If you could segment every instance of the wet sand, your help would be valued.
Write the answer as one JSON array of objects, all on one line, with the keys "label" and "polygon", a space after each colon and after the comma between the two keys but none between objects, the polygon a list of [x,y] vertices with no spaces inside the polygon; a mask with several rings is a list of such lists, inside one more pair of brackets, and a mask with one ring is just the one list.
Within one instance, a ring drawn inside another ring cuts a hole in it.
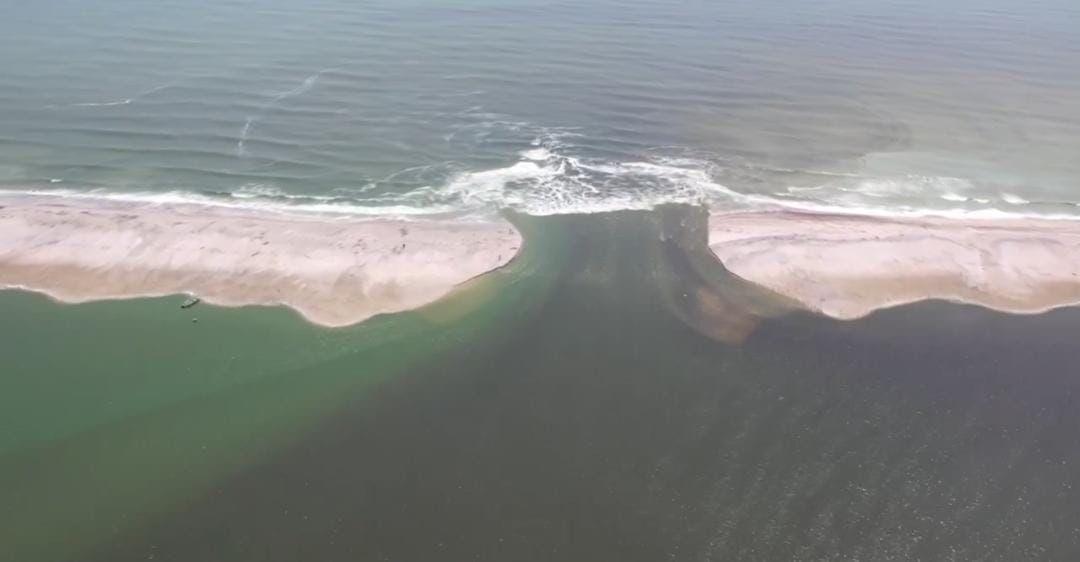
[{"label": "wet sand", "polygon": [[1080,222],[1067,220],[1007,219],[950,219],[940,218],[886,219],[874,217],[783,212],[713,214],[710,218],[710,247],[732,273],[794,299],[813,310],[841,319],[859,318],[879,309],[927,299],[941,299],[973,304],[1012,313],[1036,313],[1080,302]]},{"label": "wet sand", "polygon": [[310,321],[327,326],[342,326],[356,323],[375,315],[411,309],[444,297],[458,284],[508,263],[522,245],[521,237],[507,221],[471,222],[448,220],[398,220],[283,213],[208,205],[127,202],[85,198],[0,194],[0,286],[42,292],[64,302],[71,302],[190,293],[210,303],[229,306],[282,304],[293,308]]}]

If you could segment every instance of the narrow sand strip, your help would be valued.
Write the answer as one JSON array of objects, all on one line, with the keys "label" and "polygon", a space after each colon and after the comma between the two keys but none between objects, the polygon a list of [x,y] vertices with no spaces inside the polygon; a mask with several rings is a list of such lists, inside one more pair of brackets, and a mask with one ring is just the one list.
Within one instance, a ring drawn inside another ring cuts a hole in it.
[{"label": "narrow sand strip", "polygon": [[833,317],[847,319],[861,317],[877,309],[928,299],[943,299],[974,304],[1008,312],[1033,313],[1080,303],[1080,221],[1024,219],[884,219],[871,217],[780,212],[715,214],[710,217],[710,247],[728,269],[737,275],[799,301],[807,307]]},{"label": "narrow sand strip", "polygon": [[294,308],[312,322],[332,327],[356,323],[377,314],[400,311],[427,304],[449,293],[457,284],[510,262],[522,243],[519,235],[507,221],[480,223],[445,220],[397,220],[279,213],[190,204],[149,204],[82,198],[0,194],[0,287],[15,287],[41,292],[66,302],[190,293],[212,303],[229,306],[282,304]]}]

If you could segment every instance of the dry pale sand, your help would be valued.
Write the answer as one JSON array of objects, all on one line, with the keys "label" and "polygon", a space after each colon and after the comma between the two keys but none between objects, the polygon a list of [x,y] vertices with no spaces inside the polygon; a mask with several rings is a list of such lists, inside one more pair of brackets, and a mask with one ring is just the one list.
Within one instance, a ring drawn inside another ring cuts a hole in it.
[{"label": "dry pale sand", "polygon": [[928,299],[941,299],[976,304],[1007,312],[1034,313],[1080,302],[1080,221],[1023,219],[955,219],[933,218],[901,219],[785,212],[715,214],[710,216],[710,247],[732,273],[799,301],[809,308],[840,319],[858,318],[878,309]]},{"label": "dry pale sand", "polygon": [[280,213],[191,204],[156,204],[32,195],[0,195],[0,285],[41,292],[66,302],[190,293],[212,303],[229,306],[282,304],[294,308],[310,321],[327,326],[351,325],[377,314],[411,309],[437,300],[468,279],[501,266],[513,258],[523,241],[507,221],[482,223],[445,220],[396,220]]}]

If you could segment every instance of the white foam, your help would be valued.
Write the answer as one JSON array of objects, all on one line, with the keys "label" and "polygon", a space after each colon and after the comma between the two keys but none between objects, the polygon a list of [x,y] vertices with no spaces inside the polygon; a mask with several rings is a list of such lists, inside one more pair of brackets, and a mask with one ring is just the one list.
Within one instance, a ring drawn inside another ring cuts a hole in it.
[{"label": "white foam", "polygon": [[[244,199],[290,197],[290,195],[279,188],[273,186],[262,184],[246,184],[231,193],[232,197]],[[321,196],[313,196],[313,198],[318,198]]]},{"label": "white foam", "polygon": [[534,161],[545,161],[553,156],[552,152],[543,147],[539,147],[528,150],[526,150],[520,153],[523,159]]},{"label": "white foam", "polygon": [[1080,221],[1080,215],[1060,213],[1027,213],[1004,210],[990,207],[973,209],[957,207],[945,208],[933,208],[909,206],[890,206],[848,205],[825,202],[778,200],[765,196],[747,196],[748,201],[754,204],[748,207],[723,209],[730,212],[779,211],[793,211],[820,214],[863,216],[881,218],[942,218],[949,219],[1020,220],[1028,219]]},{"label": "white foam", "polygon": [[963,194],[975,188],[970,181],[962,178],[915,175],[890,177],[843,176],[841,180],[817,186],[813,190],[821,192],[820,198],[858,204],[889,201],[894,204],[912,200],[927,200],[935,197],[949,201],[960,202],[969,199]]},{"label": "white foam", "polygon": [[560,155],[544,146],[522,152],[522,160],[503,168],[458,174],[443,187],[431,189],[427,192],[438,199],[473,209],[484,207],[495,209],[508,208],[535,215],[590,213],[632,209],[648,209],[664,203],[705,204],[712,197],[719,194],[731,198],[739,195],[711,179],[707,170],[682,167],[658,162],[601,162]]},{"label": "white foam", "polygon": [[788,186],[786,189],[787,193],[791,193],[810,192],[822,190],[825,187],[820,185],[818,186]]},{"label": "white foam", "polygon": [[267,103],[263,104],[255,114],[247,116],[237,141],[236,152],[237,157],[243,157],[246,153],[246,144],[255,125],[278,104],[286,99],[300,95],[312,89],[322,75],[336,68],[325,68],[303,79],[301,84],[291,89],[275,94]]},{"label": "white foam", "polygon": [[31,189],[27,190],[0,190],[0,196],[22,196],[53,197],[67,199],[99,200],[152,205],[191,205],[282,214],[316,214],[330,216],[362,216],[403,218],[440,215],[459,215],[459,209],[446,206],[427,206],[423,207],[389,204],[364,205],[324,196],[305,196],[282,194],[271,196],[260,196],[255,194],[211,196],[185,191],[151,192],[115,192],[100,190],[83,191],[51,189],[47,190]]},{"label": "white foam", "polygon": [[1005,202],[1011,205],[1025,205],[1030,203],[1029,201],[1017,195],[1009,193],[1001,193],[1001,199]]},{"label": "white foam", "polygon": [[71,107],[108,107],[124,105],[130,105],[134,100],[134,98],[128,98],[120,100],[107,102],[83,102],[70,104]]},{"label": "white foam", "polygon": [[[756,210],[780,210],[787,209],[806,212],[905,218],[932,217],[963,219],[1025,219],[1080,220],[1080,215],[1069,212],[1053,213],[1029,211],[1005,210],[994,206],[991,199],[972,195],[977,187],[968,179],[944,176],[909,175],[890,177],[873,177],[850,175],[822,185],[791,187],[775,194],[744,194],[732,204],[719,203],[725,211]],[[1012,194],[1004,194],[999,200],[1014,206],[1025,205],[1028,201]],[[942,207],[935,205],[935,200],[949,202],[955,206]]]},{"label": "white foam", "polygon": [[[116,100],[101,102],[83,102],[67,104],[65,107],[109,107],[129,105],[145,97],[175,85],[177,81],[173,81],[168,83],[153,87],[139,92],[129,98],[124,98]],[[60,106],[51,105],[50,108],[55,108]]]},{"label": "white foam", "polygon": [[[426,188],[425,196],[448,204],[473,209],[486,207],[493,209],[511,208],[534,215],[607,212],[617,210],[648,209],[664,203],[706,204],[717,210],[746,211],[787,209],[806,212],[912,218],[925,217],[1000,219],[1042,218],[1056,220],[1080,220],[1080,215],[1064,213],[1018,213],[989,206],[990,201],[965,195],[975,189],[971,181],[962,178],[913,175],[894,177],[862,177],[850,174],[836,175],[839,184],[793,187],[775,194],[740,193],[716,181],[711,162],[689,158],[657,158],[652,161],[617,162],[597,161],[565,155],[541,143],[538,147],[523,151],[519,161],[503,168],[459,174],[444,186]],[[940,208],[918,204],[935,196],[940,200],[966,205]]]},{"label": "white foam", "polygon": [[238,139],[236,153],[239,158],[246,154],[245,145],[249,136],[251,129],[256,118],[254,115],[249,115],[246,119],[245,123],[242,128]]},{"label": "white foam", "polygon": [[[771,193],[745,193],[730,188],[718,180],[726,171],[708,160],[656,157],[624,162],[594,159],[574,155],[558,137],[542,136],[519,154],[519,159],[502,167],[485,170],[460,172],[443,180],[402,193],[381,193],[376,182],[359,188],[335,190],[333,194],[309,195],[289,193],[269,184],[247,184],[228,194],[204,194],[177,190],[163,193],[54,190],[23,192],[61,197],[87,197],[157,204],[195,204],[286,213],[319,213],[329,215],[391,216],[402,217],[452,214],[459,217],[480,218],[508,209],[534,215],[570,214],[649,209],[667,203],[705,205],[722,212],[783,210],[882,217],[919,217],[1080,220],[1080,213],[1058,213],[1016,212],[1027,201],[1007,193],[1001,196],[1014,207],[1008,211],[994,207],[988,199],[968,195],[975,189],[971,182],[962,178],[925,176],[871,177],[848,175],[830,177],[822,185],[790,187]],[[405,169],[386,178],[422,172],[432,166]],[[313,75],[292,93],[313,85],[319,75]],[[448,172],[454,168],[442,163],[436,167]]]}]

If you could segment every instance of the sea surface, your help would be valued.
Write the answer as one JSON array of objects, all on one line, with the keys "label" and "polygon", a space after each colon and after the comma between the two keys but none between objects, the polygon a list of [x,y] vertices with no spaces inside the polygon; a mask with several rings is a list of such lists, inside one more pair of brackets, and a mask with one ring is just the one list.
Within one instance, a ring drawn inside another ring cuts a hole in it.
[{"label": "sea surface", "polygon": [[705,202],[721,209],[778,206],[886,213],[1080,215],[1080,4],[1072,0],[846,0],[806,1],[514,0],[227,0],[221,1],[45,0],[10,4],[0,11],[0,188],[160,200],[209,199],[225,205],[296,205],[332,212],[408,215],[444,212],[489,213],[506,207],[540,215],[646,207],[662,202]]},{"label": "sea surface", "polygon": [[0,290],[0,562],[251,561],[394,562],[657,562],[878,560],[1080,560],[1080,307],[1018,316],[951,302],[921,301],[845,322],[813,314],[728,272],[707,247],[707,209],[793,208],[894,215],[1080,217],[1080,4],[1074,0],[838,0],[806,1],[266,0],[41,0],[0,6],[0,190],[61,195],[385,216],[453,215],[478,220],[501,212],[525,239],[519,256],[428,306],[338,329],[314,326],[283,307],[182,307],[184,295],[64,305],[30,292]]}]

